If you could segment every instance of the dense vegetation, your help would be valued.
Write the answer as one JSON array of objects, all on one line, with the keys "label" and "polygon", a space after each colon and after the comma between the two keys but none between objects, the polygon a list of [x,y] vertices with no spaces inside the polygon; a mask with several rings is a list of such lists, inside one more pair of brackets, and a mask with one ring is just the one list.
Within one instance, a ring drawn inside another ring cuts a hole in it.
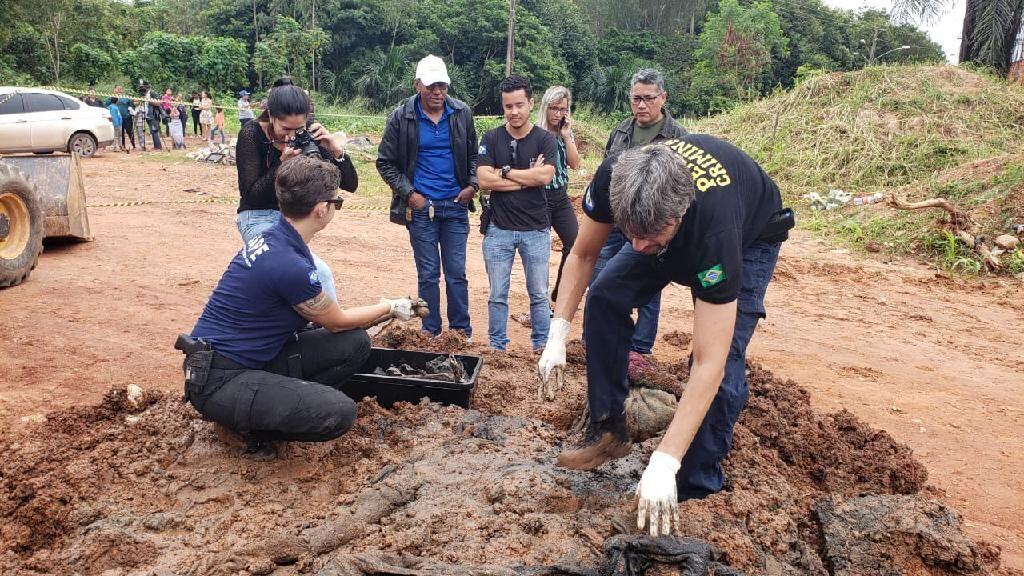
[{"label": "dense vegetation", "polygon": [[[370,109],[387,109],[410,92],[413,65],[425,53],[438,53],[450,64],[454,94],[474,105],[479,113],[497,111],[496,85],[504,74],[508,0],[135,0],[8,0],[0,14],[0,84],[58,84],[66,86],[145,80],[185,92],[206,87],[222,94],[243,88],[259,91],[280,74],[289,74],[333,100],[349,102],[359,98]],[[853,70],[878,62],[940,61],[941,49],[913,26],[892,24],[885,12],[867,11],[859,14],[827,8],[818,0],[690,0],[686,2],[599,0],[520,0],[516,14],[515,67],[542,88],[559,82],[571,86],[580,100],[603,112],[624,112],[628,77],[641,66],[654,66],[666,72],[672,96],[670,106],[678,116],[716,112],[765,94],[815,72]]]}]

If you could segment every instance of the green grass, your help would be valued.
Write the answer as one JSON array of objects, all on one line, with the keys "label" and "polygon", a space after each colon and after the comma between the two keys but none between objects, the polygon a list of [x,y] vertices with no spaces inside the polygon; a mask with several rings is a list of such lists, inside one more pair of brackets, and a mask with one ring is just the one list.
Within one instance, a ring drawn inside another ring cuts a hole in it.
[{"label": "green grass", "polygon": [[[1024,222],[1021,201],[1006,201],[1015,191],[1024,196],[1024,156],[1019,145],[1024,139],[1024,88],[992,77],[949,66],[875,66],[857,72],[826,74],[809,79],[796,88],[695,123],[695,130],[723,136],[755,157],[782,188],[786,203],[797,208],[801,228],[813,231],[836,242],[858,249],[870,241],[889,254],[912,254],[948,270],[969,273],[985,270],[971,248],[960,243],[951,254],[943,229],[941,211],[903,212],[877,204],[859,207],[850,204],[836,211],[815,214],[801,197],[808,192],[824,193],[835,187],[857,195],[894,192],[910,200],[943,196],[972,214],[988,237],[1006,233],[1010,221]],[[1005,160],[971,169],[973,162],[997,157]],[[1020,268],[1015,255],[1004,255],[1008,270]]]}]

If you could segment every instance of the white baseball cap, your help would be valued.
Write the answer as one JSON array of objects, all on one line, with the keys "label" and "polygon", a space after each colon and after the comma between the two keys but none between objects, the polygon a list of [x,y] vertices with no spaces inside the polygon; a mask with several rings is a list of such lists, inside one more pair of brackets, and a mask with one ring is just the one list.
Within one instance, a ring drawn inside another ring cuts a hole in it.
[{"label": "white baseball cap", "polygon": [[426,86],[441,82],[450,85],[450,81],[445,64],[441,58],[431,54],[421,59],[417,65],[415,79],[419,80]]}]

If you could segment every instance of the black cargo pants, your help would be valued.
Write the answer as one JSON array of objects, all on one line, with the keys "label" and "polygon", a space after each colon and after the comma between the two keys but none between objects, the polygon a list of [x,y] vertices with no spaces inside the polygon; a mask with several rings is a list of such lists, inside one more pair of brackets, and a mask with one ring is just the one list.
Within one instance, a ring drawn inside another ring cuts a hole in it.
[{"label": "black cargo pants", "polygon": [[360,368],[369,356],[371,341],[363,329],[334,333],[321,328],[298,333],[296,339],[286,344],[280,353],[260,370],[249,369],[219,355],[215,355],[205,386],[192,386],[186,392],[189,401],[206,420],[217,422],[240,434],[248,440],[265,441],[324,441],[336,438],[352,427],[356,417],[356,404],[337,388]]}]

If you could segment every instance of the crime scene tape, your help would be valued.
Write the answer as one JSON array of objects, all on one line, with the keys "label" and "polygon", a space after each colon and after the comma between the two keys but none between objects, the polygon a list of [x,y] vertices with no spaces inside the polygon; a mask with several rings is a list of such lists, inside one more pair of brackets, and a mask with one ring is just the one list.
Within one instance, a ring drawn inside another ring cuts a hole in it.
[{"label": "crime scene tape", "polygon": [[[237,204],[237,198],[221,197],[213,197],[213,198],[179,200],[158,200],[132,201],[92,204],[87,204],[86,208],[118,208],[157,205],[183,205],[206,204]],[[379,211],[384,212],[390,209],[390,205],[376,205],[372,204],[366,205],[357,204],[355,205],[343,205],[342,210],[359,211]]]},{"label": "crime scene tape", "polygon": [[[368,119],[378,119],[383,120],[388,118],[388,115],[373,115],[338,113],[324,112],[314,111],[315,117],[330,117],[345,118]],[[88,95],[90,91],[81,89],[56,86],[36,86],[37,89],[60,91],[71,94]],[[120,95],[109,93],[94,92],[96,96],[106,98],[115,97],[122,98],[129,98],[132,100],[141,100],[142,96],[125,93]],[[212,105],[211,107],[216,109],[233,110],[237,108],[235,105]],[[494,120],[502,118],[502,116],[494,115],[487,115],[483,116],[474,116],[475,119],[479,119]],[[254,101],[251,106],[255,114],[261,110],[259,103]],[[190,100],[186,101],[182,100],[180,103],[185,106],[191,108],[196,106]],[[172,103],[176,106],[179,102],[175,99]],[[151,98],[151,100],[159,100],[159,98]]]}]

